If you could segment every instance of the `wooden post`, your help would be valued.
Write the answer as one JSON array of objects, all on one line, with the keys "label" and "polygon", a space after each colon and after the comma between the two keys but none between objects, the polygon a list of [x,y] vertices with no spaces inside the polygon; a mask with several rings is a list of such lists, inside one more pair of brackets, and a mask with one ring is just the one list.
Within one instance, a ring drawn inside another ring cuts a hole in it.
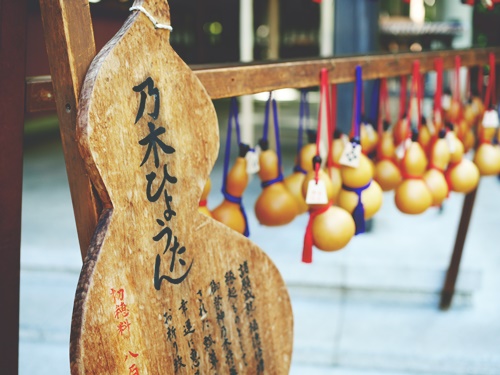
[{"label": "wooden post", "polygon": [[53,84],[67,171],[82,257],[84,259],[96,226],[101,207],[85,169],[84,162],[79,153],[76,141],[76,119],[78,107],[78,100],[82,83],[89,66],[95,55],[95,47],[88,0],[74,0],[70,1],[58,0],[40,0],[40,4],[46,44]]},{"label": "wooden post", "polygon": [[320,56],[325,57],[333,56],[334,46],[334,25],[335,19],[334,15],[335,7],[333,0],[322,0],[320,7]]},{"label": "wooden post", "polygon": [[[251,62],[254,58],[254,47],[253,0],[240,0],[240,62]],[[240,96],[240,112],[241,138],[242,142],[253,145],[255,136],[254,135],[254,106],[253,99],[250,95]]]},{"label": "wooden post", "polygon": [[459,270],[462,255],[474,204],[477,192],[477,187],[475,190],[465,196],[459,225],[456,237],[455,244],[443,288],[441,295],[440,308],[442,310],[447,310],[451,305],[455,290],[455,286]]},{"label": "wooden post", "polygon": [[267,58],[271,60],[275,60],[279,58],[280,42],[279,44],[280,36],[280,21],[279,8],[280,4],[279,0],[270,0],[269,3],[268,13],[269,35],[269,41],[268,54]]},{"label": "wooden post", "polygon": [[0,62],[0,114],[1,118],[0,127],[0,253],[2,257],[0,264],[0,299],[2,306],[2,333],[0,337],[0,354],[1,374],[18,374],[18,368],[20,260],[21,212],[24,108],[25,79],[27,0],[14,1],[6,0],[0,0],[0,43],[1,47]]}]

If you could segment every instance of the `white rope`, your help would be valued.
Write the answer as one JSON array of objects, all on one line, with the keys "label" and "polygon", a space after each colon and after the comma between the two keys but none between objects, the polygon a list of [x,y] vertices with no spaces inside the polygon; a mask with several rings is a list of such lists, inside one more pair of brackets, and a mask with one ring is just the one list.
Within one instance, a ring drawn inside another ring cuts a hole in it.
[{"label": "white rope", "polygon": [[158,23],[154,17],[144,8],[141,6],[134,6],[130,8],[129,7],[129,11],[134,11],[136,10],[141,12],[147,16],[154,25],[155,28],[160,29],[166,29],[171,31],[173,30],[172,26],[165,24]]}]

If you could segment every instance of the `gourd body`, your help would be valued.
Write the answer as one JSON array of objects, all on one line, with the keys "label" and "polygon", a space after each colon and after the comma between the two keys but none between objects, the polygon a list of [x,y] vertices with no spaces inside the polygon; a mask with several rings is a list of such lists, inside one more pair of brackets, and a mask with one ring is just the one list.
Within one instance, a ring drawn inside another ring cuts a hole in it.
[{"label": "gourd body", "polygon": [[328,169],[328,175],[332,184],[334,193],[333,196],[333,200],[334,204],[336,202],[341,189],[342,189],[342,181],[341,172],[339,168],[335,167],[331,167],[329,168]]},{"label": "gourd body", "polygon": [[[218,221],[226,225],[236,231],[242,234],[245,232],[246,224],[245,219],[238,203],[231,202],[225,199],[224,199],[222,203],[212,211],[212,217]],[[226,185],[226,189],[227,193],[237,198],[241,197],[248,184],[248,175],[246,171],[246,167],[247,163],[245,157],[238,157],[227,176]]]},{"label": "gourd body", "polygon": [[429,148],[431,144],[431,140],[432,136],[430,131],[427,125],[422,125],[419,130],[418,141],[422,148],[427,151]]},{"label": "gourd body", "polygon": [[448,185],[444,176],[444,171],[448,166],[450,159],[450,154],[449,147],[445,139],[444,138],[444,134],[436,140],[432,146],[430,154],[431,163],[432,167],[424,175],[424,180],[432,196],[432,206],[440,206],[445,199],[447,198],[449,191]]},{"label": "gourd body", "polygon": [[432,198],[432,206],[440,206],[445,199],[447,198],[449,191],[447,183],[443,173],[435,169],[430,169],[425,173],[423,177],[424,181],[428,188],[431,194]]},{"label": "gourd body", "polygon": [[401,173],[399,169],[393,160],[388,159],[384,159],[377,162],[375,166],[374,180],[377,181],[383,191],[390,191],[394,189],[401,183],[402,179]]},{"label": "gourd body", "polygon": [[325,251],[334,251],[339,250],[346,246],[354,235],[355,233],[355,224],[351,215],[345,210],[339,207],[334,206],[330,206],[327,211],[315,217],[312,225],[313,243],[318,249]]},{"label": "gourd body", "polygon": [[400,184],[396,190],[395,201],[397,208],[402,212],[408,214],[420,214],[427,210],[432,204],[432,196],[429,189],[423,180],[415,179],[407,179]]},{"label": "gourd body", "polygon": [[341,175],[343,183],[348,186],[354,188],[358,188],[368,184],[373,177],[373,169],[371,161],[363,154],[361,154],[359,162],[359,167],[355,168],[347,166],[341,166]]},{"label": "gourd body", "polygon": [[500,148],[498,145],[494,145],[487,143],[482,143],[478,148],[474,157],[474,162],[479,169],[480,175],[484,176],[497,175],[500,173]]},{"label": "gourd body", "polygon": [[[372,218],[378,211],[382,204],[383,198],[383,194],[382,190],[380,186],[376,181],[372,180],[369,187],[362,191],[361,196],[361,201],[363,205],[364,209],[364,214],[365,220]],[[349,191],[342,189],[339,195],[338,200],[338,205],[347,211],[352,214],[358,203],[358,195],[354,192]]]},{"label": "gourd body", "polygon": [[401,172],[394,161],[395,153],[395,148],[391,133],[386,131],[383,135],[381,141],[378,151],[378,160],[375,165],[374,180],[378,182],[383,191],[390,191],[397,187],[402,180]]},{"label": "gourd body", "polygon": [[463,193],[468,193],[472,191],[476,188],[479,181],[480,174],[478,169],[474,163],[467,159],[463,158],[458,164],[453,166],[447,170],[445,174],[447,181],[449,181],[451,190],[456,192]]},{"label": "gourd body", "polygon": [[[296,171],[291,174],[284,179],[285,186],[291,194],[297,201],[298,209],[300,214],[304,213],[308,210],[308,206],[305,202],[305,200],[302,194],[302,186],[305,176],[305,174],[300,171]],[[298,156],[298,164],[301,168],[307,172],[312,171],[312,160],[316,152],[316,146],[313,144],[308,144],[303,146]]]},{"label": "gourd body", "polygon": [[402,142],[409,138],[411,134],[410,129],[408,125],[408,120],[407,118],[403,118],[397,122],[396,123],[393,130],[393,134],[394,144],[397,146]]},{"label": "gourd body", "polygon": [[[283,182],[277,182],[269,186],[264,187],[255,204],[255,211],[257,218],[261,224],[269,226],[276,226],[288,224],[299,214],[299,208],[296,200],[291,194],[285,186]],[[279,176],[278,163],[278,158],[276,154],[273,150],[266,150],[261,152],[259,159],[260,168],[259,175],[263,182],[277,178]]]},{"label": "gourd body", "polygon": [[360,142],[363,152],[367,155],[374,151],[377,144],[379,140],[378,133],[376,132],[371,124],[362,124],[360,128]]},{"label": "gourd body", "polygon": [[455,136],[453,132],[450,132],[450,148],[449,146],[450,152],[450,163],[453,164],[457,163],[461,160],[462,160],[464,153],[464,147],[462,142]]},{"label": "gourd body", "polygon": [[420,214],[429,208],[432,204],[432,195],[424,181],[421,179],[425,172],[427,167],[427,162],[425,154],[418,142],[412,142],[408,149],[401,163],[401,167],[408,177],[396,188],[395,197],[395,202],[398,209],[402,212],[408,214]]}]

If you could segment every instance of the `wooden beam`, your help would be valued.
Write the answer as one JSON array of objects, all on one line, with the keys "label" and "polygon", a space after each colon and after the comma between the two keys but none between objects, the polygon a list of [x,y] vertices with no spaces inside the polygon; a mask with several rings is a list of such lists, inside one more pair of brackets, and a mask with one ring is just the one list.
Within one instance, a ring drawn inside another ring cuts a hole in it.
[{"label": "wooden beam", "polygon": [[[462,66],[475,66],[488,63],[488,54],[492,51],[500,62],[500,48],[486,48],[484,49],[450,50],[429,52],[373,55],[307,60],[297,60],[284,62],[248,64],[207,66],[193,66],[192,68],[207,90],[212,99],[224,98],[245,95],[291,87],[300,88],[317,86],[320,68],[326,68],[330,70],[330,83],[344,83],[354,81],[354,66],[359,65],[363,66],[363,77],[367,80],[386,77],[395,77],[411,73],[411,65],[414,60],[419,59],[421,64],[421,73],[434,70],[434,60],[439,57],[443,58],[445,69],[452,69],[454,65],[454,58],[458,55],[462,58]],[[55,109],[52,101],[49,78],[37,77],[27,79],[28,92],[30,95],[27,99],[27,112]]]},{"label": "wooden beam", "polygon": [[[28,91],[32,96],[26,102],[38,110],[47,108],[46,103],[53,105],[54,98],[57,109],[69,183],[82,257],[85,256],[96,227],[100,210],[100,204],[87,175],[83,160],[79,153],[76,138],[76,123],[79,94],[86,73],[91,62],[95,55],[95,46],[88,0],[40,0],[40,4],[46,45],[55,93],[49,89],[47,81],[39,81],[33,85],[41,88],[35,91],[28,84]],[[33,80],[27,80],[33,84]]]},{"label": "wooden beam", "polygon": [[0,337],[0,361],[2,374],[18,374],[19,337],[19,313],[20,267],[21,218],[23,157],[23,133],[25,88],[23,84],[25,77],[27,0],[14,1],[8,0],[0,0],[0,80],[1,84],[0,97],[0,251],[2,258],[0,265],[0,293],[2,324],[2,333]]}]

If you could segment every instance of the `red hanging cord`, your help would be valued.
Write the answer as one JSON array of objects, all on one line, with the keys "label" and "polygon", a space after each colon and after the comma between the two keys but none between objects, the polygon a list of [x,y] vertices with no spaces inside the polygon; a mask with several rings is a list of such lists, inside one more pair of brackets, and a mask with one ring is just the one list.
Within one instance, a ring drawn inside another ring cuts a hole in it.
[{"label": "red hanging cord", "polygon": [[333,84],[331,86],[331,116],[330,120],[328,124],[328,140],[329,144],[327,162],[327,167],[329,168],[335,165],[332,154],[333,150],[333,141],[334,133],[336,128],[337,116],[337,86]]},{"label": "red hanging cord", "polygon": [[[436,115],[437,113],[438,119],[437,123],[441,124],[443,118],[442,105],[443,78],[443,58],[437,58],[434,63],[435,68],[437,76],[436,83],[436,89],[434,99],[434,117],[436,120]],[[438,133],[440,129],[436,129],[436,133]],[[439,124],[434,124],[437,125]]]},{"label": "red hanging cord", "polygon": [[[326,109],[327,126],[330,130],[332,117],[331,118],[330,103],[329,85],[328,76],[328,71],[326,68],[322,68],[320,75],[320,101],[318,119],[317,135],[316,144],[316,156],[320,156],[321,130],[322,126],[323,110],[324,105]],[[320,164],[316,163],[314,166],[315,170],[315,180],[317,184],[319,179],[319,174]]]},{"label": "red hanging cord", "polygon": [[378,125],[378,133],[380,138],[384,131],[383,127],[384,119],[389,125],[392,122],[390,112],[389,98],[387,82],[387,78],[382,78],[380,82],[379,103],[379,117],[377,127]]},{"label": "red hanging cord", "polygon": [[407,77],[405,76],[401,76],[400,81],[400,106],[399,119],[401,120],[403,119],[405,115],[406,103]]},{"label": "red hanging cord", "polygon": [[483,100],[484,100],[483,92],[485,91],[483,90],[484,84],[484,69],[482,65],[480,65],[478,70],[478,74],[477,89],[479,97]]},{"label": "red hanging cord", "polygon": [[419,130],[421,122],[421,99],[423,91],[422,88],[420,72],[420,63],[417,59],[413,63],[412,81],[409,100],[408,101],[408,107],[407,116],[408,122],[407,122],[409,133],[409,137],[411,137],[411,116],[412,102],[412,98],[417,98],[417,128]]},{"label": "red hanging cord", "polygon": [[461,103],[460,88],[460,74],[461,60],[460,56],[456,56],[455,59],[455,69],[454,73],[455,85],[453,94],[453,98],[455,102]]},{"label": "red hanging cord", "polygon": [[496,74],[495,69],[496,71],[496,66],[495,57],[493,53],[489,53],[489,61],[490,71],[487,89],[486,92],[484,104],[487,109],[496,105],[497,101],[496,100]]}]

